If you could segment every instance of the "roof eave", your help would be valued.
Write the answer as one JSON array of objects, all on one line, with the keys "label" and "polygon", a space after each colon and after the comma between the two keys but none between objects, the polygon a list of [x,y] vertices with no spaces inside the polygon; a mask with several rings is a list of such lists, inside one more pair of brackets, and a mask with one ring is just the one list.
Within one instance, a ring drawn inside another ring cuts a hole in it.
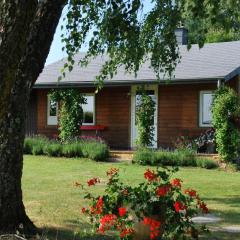
[{"label": "roof eave", "polygon": [[[215,83],[220,79],[224,79],[224,77],[214,77],[212,78],[204,78],[186,79],[182,79],[162,80],[159,81],[155,80],[125,80],[127,81],[119,80],[111,80],[105,81],[104,86],[126,86],[138,84],[156,84],[163,85],[168,83],[175,84],[190,84],[195,83],[193,84],[206,83]],[[97,82],[93,82],[93,81],[89,82],[85,81],[86,82],[69,82],[71,81],[65,82],[60,82],[62,81],[58,82],[38,83],[36,83],[33,88],[35,89],[46,88],[62,87],[60,88],[71,87],[96,87]]]},{"label": "roof eave", "polygon": [[239,75],[240,75],[240,67],[239,67],[235,69],[224,77],[224,79],[226,82]]}]

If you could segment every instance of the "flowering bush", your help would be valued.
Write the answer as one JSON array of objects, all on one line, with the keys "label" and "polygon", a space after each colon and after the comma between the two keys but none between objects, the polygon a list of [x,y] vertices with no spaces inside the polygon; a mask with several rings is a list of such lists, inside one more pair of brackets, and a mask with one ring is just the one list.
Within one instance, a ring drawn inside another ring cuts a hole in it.
[{"label": "flowering bush", "polygon": [[197,146],[195,142],[191,137],[187,136],[180,135],[180,137],[179,135],[173,143],[173,145],[176,149],[180,150],[184,150],[187,149],[196,150],[197,148]]},{"label": "flowering bush", "polygon": [[212,128],[208,129],[204,132],[205,133],[200,134],[200,136],[194,139],[194,143],[195,142],[197,146],[198,152],[208,152],[212,153],[215,152],[215,149],[212,149],[213,152],[209,151],[209,146],[215,145],[215,130]]},{"label": "flowering bush", "polygon": [[[86,208],[82,208],[82,212],[89,217],[92,224],[98,233],[104,234],[106,231],[113,230],[117,231],[119,239],[136,239],[140,240],[140,238],[134,238],[137,233],[136,225],[140,223],[149,229],[149,239],[157,239],[161,237],[164,239],[183,239],[185,235],[189,235],[192,239],[197,238],[199,229],[197,229],[192,221],[192,217],[199,212],[208,213],[208,209],[206,205],[200,198],[196,191],[192,189],[182,189],[182,182],[179,178],[171,179],[172,174],[178,169],[162,169],[158,168],[154,170],[147,169],[144,175],[145,180],[138,185],[133,187],[125,184],[119,180],[119,169],[112,168],[107,172],[108,180],[104,195],[100,196],[93,196],[83,185],[76,183],[77,186],[81,186],[84,191],[86,191],[85,198],[90,201],[90,205]],[[100,182],[100,178],[94,178],[87,181],[88,187],[92,187]]]}]

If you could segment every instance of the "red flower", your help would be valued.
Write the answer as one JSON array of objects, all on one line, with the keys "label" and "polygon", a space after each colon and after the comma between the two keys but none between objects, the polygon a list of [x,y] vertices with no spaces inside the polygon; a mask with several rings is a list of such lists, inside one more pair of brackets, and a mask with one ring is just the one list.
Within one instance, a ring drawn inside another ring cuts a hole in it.
[{"label": "red flower", "polygon": [[120,218],[121,217],[125,215],[127,211],[126,212],[126,208],[122,207],[121,206],[118,210]]},{"label": "red flower", "polygon": [[165,186],[161,186],[156,189],[156,192],[157,196],[162,197],[160,196],[165,196],[169,191],[170,190],[170,186],[166,185]]},{"label": "red flower", "polygon": [[93,214],[101,214],[103,209],[103,205],[104,203],[102,197],[99,197],[98,201],[97,202],[95,208],[93,205],[90,209],[90,213]]},{"label": "red flower", "polygon": [[160,229],[161,222],[154,219],[148,217],[144,217],[143,222],[145,225],[149,225],[150,227],[150,239],[154,239],[158,237],[159,237],[160,233],[159,227]]},{"label": "red flower", "polygon": [[85,214],[86,212],[86,208],[82,208],[82,213]]},{"label": "red flower", "polygon": [[187,208],[186,205],[185,205],[181,202],[180,201],[176,201],[174,204],[175,211],[178,212],[184,210],[188,209]]},{"label": "red flower", "polygon": [[93,178],[88,181],[87,182],[88,186],[93,186],[97,183],[100,183],[100,179],[98,178]]},{"label": "red flower", "polygon": [[116,220],[117,220],[117,216],[113,214],[109,214],[105,215],[100,219],[99,232],[104,233],[105,231],[110,229],[112,225],[113,226],[114,225]]},{"label": "red flower", "polygon": [[96,214],[101,214],[102,212],[103,205],[103,201],[102,197],[99,197],[99,198],[96,205]]},{"label": "red flower", "polygon": [[184,192],[184,193],[189,195],[189,196],[193,198],[196,197],[197,197],[197,192],[195,190],[191,189],[186,189]]},{"label": "red flower", "polygon": [[120,234],[120,238],[124,238],[125,237],[128,235],[130,235],[134,233],[134,229],[132,228],[125,228],[121,230]]},{"label": "red flower", "polygon": [[156,180],[157,176],[158,177],[155,173],[156,172],[149,170],[151,169],[147,169],[145,173],[144,174],[145,179],[149,180],[147,181],[152,181]]},{"label": "red flower", "polygon": [[173,187],[177,187],[181,188],[181,180],[177,178],[175,180],[174,178],[171,182],[171,184]]},{"label": "red flower", "polygon": [[115,168],[111,168],[108,172],[107,170],[107,176],[111,176],[114,175],[119,172],[119,169]]},{"label": "red flower", "polygon": [[202,210],[202,212],[206,214],[209,213],[209,210],[204,202],[199,202],[199,206]]}]

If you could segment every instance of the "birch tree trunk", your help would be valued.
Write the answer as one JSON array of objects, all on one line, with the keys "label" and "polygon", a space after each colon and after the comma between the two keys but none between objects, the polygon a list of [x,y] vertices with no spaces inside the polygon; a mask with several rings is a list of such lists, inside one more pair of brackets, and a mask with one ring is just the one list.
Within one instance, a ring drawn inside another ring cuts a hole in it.
[{"label": "birch tree trunk", "polygon": [[25,132],[25,126],[26,110],[31,88],[42,70],[44,66],[57,25],[63,8],[67,0],[0,0],[0,233],[14,232],[18,230],[28,233],[33,233],[37,230],[26,214],[22,198],[21,182],[23,163],[23,144]]}]

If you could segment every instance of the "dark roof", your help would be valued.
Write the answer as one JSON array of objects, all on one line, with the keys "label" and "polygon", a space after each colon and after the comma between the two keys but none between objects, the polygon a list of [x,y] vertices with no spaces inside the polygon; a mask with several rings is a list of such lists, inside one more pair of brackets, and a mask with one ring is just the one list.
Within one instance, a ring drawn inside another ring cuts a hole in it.
[{"label": "dark roof", "polygon": [[[240,74],[240,41],[232,41],[234,42],[229,42],[205,44],[203,48],[199,49],[198,45],[192,45],[191,49],[188,51],[186,46],[182,45],[180,47],[181,61],[177,66],[174,75],[175,76],[171,81],[176,83],[189,82],[208,82],[215,81],[219,79],[223,79],[228,80],[235,76]],[[81,85],[90,86],[94,84],[95,78],[98,75],[102,65],[106,60],[108,56],[100,56],[91,61],[87,67],[81,67],[76,64],[72,72],[66,74],[65,78],[58,83],[58,76],[60,75],[60,71],[67,59],[63,59],[45,67],[43,71],[37,80],[35,87],[46,87],[53,86],[59,83],[59,85]],[[156,76],[152,69],[149,68],[149,62],[145,62],[141,67],[136,77],[132,74],[128,74],[122,67],[118,69],[118,74],[110,80],[106,81],[105,85],[118,85],[136,83],[156,82]],[[80,53],[75,56],[75,60],[77,63],[84,54]],[[161,81],[165,81],[167,80],[162,78]]]}]

